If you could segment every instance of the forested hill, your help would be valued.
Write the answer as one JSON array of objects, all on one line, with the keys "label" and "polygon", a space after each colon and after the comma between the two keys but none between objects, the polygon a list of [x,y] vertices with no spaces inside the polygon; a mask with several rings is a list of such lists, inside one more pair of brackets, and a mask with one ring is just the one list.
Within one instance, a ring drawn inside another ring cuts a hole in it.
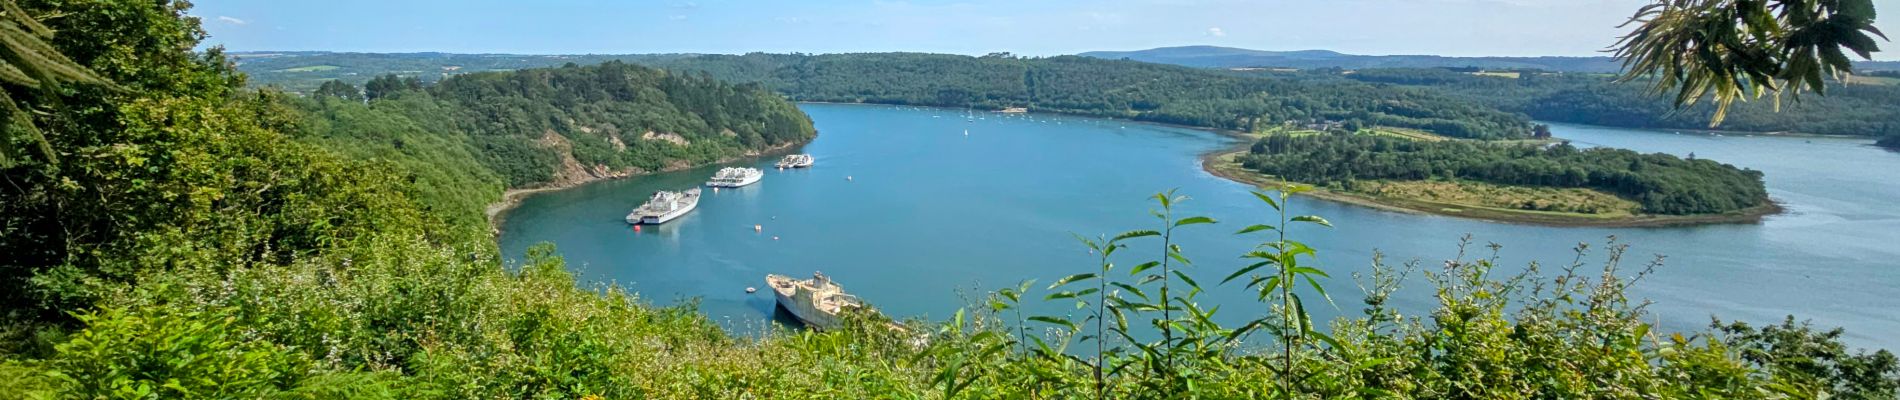
[{"label": "forested hill", "polygon": [[1372,68],[1412,68],[1467,67],[1502,69],[1523,69],[1530,68],[1554,71],[1601,73],[1617,72],[1621,64],[1611,57],[1453,57],[1430,55],[1354,55],[1325,50],[1269,51],[1215,46],[1179,46],[1130,51],[1101,51],[1085,52],[1077,55],[1107,59],[1125,59],[1146,62],[1212,68],[1344,68],[1349,69]]},{"label": "forested hill", "polygon": [[[817,55],[756,53],[744,55],[680,55],[627,57],[634,62],[681,72],[705,72],[717,79],[740,82],[755,82],[800,101],[859,102],[977,108],[981,111],[1020,106],[1033,110],[1249,131],[1264,124],[1326,120],[1422,129],[1449,136],[1476,138],[1519,137],[1531,131],[1528,118],[1459,100],[1424,89],[1387,88],[1351,81],[1304,82],[1276,77],[1252,77],[1196,68],[1080,57],[1022,58],[1001,55],[980,57],[911,53],[872,53]],[[264,74],[254,84],[296,89],[317,87],[290,70],[347,66],[361,72],[392,73],[426,79],[457,75],[462,66],[443,64],[425,68],[410,56],[377,69],[360,54],[330,53],[291,56],[277,55],[240,63],[240,69]],[[521,58],[518,62],[559,62],[560,58]],[[427,60],[458,60],[430,54]],[[344,82],[363,82],[361,76]]]},{"label": "forested hill", "polygon": [[719,79],[761,83],[802,101],[857,102],[976,108],[983,111],[1018,106],[1032,110],[1242,130],[1293,121],[1328,120],[1356,120],[1366,124],[1424,129],[1446,136],[1473,138],[1500,138],[1526,136],[1532,127],[1523,116],[1474,105],[1424,90],[1386,88],[1355,82],[1306,82],[1268,77],[1247,77],[1193,68],[1082,57],[1020,58],[1001,54],[981,57],[910,53],[881,53],[810,55],[754,53],[740,56],[708,55],[654,61],[652,65],[671,70],[704,71]]},{"label": "forested hill", "polygon": [[685,167],[739,157],[808,140],[816,134],[808,118],[792,104],[756,85],[738,85],[617,62],[596,65],[461,74],[431,86],[389,75],[373,80],[364,92],[342,82],[331,82],[308,98],[282,99],[303,116],[301,135],[308,140],[360,157],[395,161],[415,171],[421,193],[430,204],[452,204],[461,217],[473,219],[483,203],[492,201],[502,188],[574,183],[594,178]]},{"label": "forested hill", "polygon": [[[1329,68],[1355,69],[1378,68],[1471,68],[1494,69],[1532,69],[1556,72],[1613,73],[1621,70],[1621,62],[1608,56],[1460,57],[1429,55],[1357,55],[1325,50],[1271,51],[1215,46],[1179,46],[1130,51],[1098,51],[1078,53],[1082,56],[1110,59],[1120,59],[1208,68],[1291,68],[1306,69]],[[1855,63],[1857,70],[1867,71],[1900,69],[1900,62],[1888,61],[1866,61]]]},{"label": "forested hill", "polygon": [[[1648,95],[1642,82],[1618,83],[1603,75],[1520,73],[1482,75],[1444,69],[1369,69],[1345,73],[1321,70],[1292,73],[1248,72],[1244,74],[1301,75],[1317,79],[1342,79],[1430,90],[1508,111],[1522,113],[1539,120],[1625,127],[1693,130],[1706,129],[1714,108],[1705,104],[1678,111],[1666,99]],[[1877,137],[1900,134],[1900,77],[1856,76],[1847,84],[1831,85],[1826,94],[1806,93],[1797,100],[1784,96],[1778,107],[1773,98],[1737,103],[1721,126],[1715,129],[1756,132],[1786,132]]]}]

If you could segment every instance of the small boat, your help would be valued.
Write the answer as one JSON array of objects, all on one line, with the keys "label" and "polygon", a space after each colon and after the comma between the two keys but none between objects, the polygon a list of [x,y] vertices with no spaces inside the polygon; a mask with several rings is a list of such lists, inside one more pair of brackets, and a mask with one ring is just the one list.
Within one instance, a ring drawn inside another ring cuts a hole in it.
[{"label": "small boat", "polygon": [[626,216],[626,222],[635,225],[644,224],[655,225],[664,223],[682,216],[695,209],[700,199],[701,191],[698,187],[679,192],[661,191],[654,194],[648,202],[636,208]]},{"label": "small boat", "polygon": [[795,154],[788,155],[775,164],[779,168],[804,168],[812,166],[814,162],[813,157],[808,154]]},{"label": "small boat", "polygon": [[842,313],[866,309],[865,304],[857,297],[845,293],[843,288],[821,273],[814,273],[814,278],[807,280],[798,280],[783,275],[769,274],[765,278],[769,286],[774,290],[778,305],[788,311],[808,326],[821,331],[838,328],[842,323]]},{"label": "small boat", "polygon": [[745,186],[759,181],[763,175],[763,171],[755,168],[749,168],[727,167],[719,170],[706,184],[716,189],[721,187],[734,188]]}]

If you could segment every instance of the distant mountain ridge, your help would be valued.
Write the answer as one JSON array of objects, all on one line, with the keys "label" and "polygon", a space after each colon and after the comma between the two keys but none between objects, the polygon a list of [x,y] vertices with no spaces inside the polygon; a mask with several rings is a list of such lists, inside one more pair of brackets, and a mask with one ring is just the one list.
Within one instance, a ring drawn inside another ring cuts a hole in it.
[{"label": "distant mountain ridge", "polygon": [[[1613,58],[1605,56],[1589,57],[1548,56],[1540,57],[1457,57],[1426,55],[1355,55],[1326,50],[1272,51],[1214,46],[1180,46],[1131,51],[1098,51],[1079,53],[1080,56],[1110,59],[1119,59],[1207,68],[1242,68],[1253,67],[1310,69],[1321,68],[1365,69],[1372,68],[1456,68],[1471,67],[1489,69],[1536,69],[1561,72],[1596,73],[1614,73],[1620,70],[1621,64]],[[1900,69],[1900,62],[1891,61],[1857,62],[1859,70],[1867,71]]]}]

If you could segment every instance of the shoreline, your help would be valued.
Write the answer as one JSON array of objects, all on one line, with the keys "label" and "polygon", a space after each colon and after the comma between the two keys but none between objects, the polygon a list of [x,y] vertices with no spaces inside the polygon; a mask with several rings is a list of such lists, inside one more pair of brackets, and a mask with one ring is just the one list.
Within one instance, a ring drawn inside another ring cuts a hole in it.
[{"label": "shoreline", "polygon": [[[1300,194],[1324,200],[1380,210],[1418,215],[1432,215],[1507,223],[1559,227],[1591,227],[1614,228],[1656,227],[1728,224],[1756,224],[1767,216],[1779,214],[1785,211],[1781,205],[1771,199],[1767,204],[1729,213],[1679,216],[1646,214],[1613,218],[1597,218],[1490,208],[1470,205],[1388,198],[1316,188]],[[1206,152],[1199,156],[1203,171],[1221,178],[1256,187],[1266,187],[1286,182],[1243,169],[1231,161],[1232,156],[1246,152],[1251,142]]]},{"label": "shoreline", "polygon": [[492,233],[499,234],[499,229],[507,213],[517,207],[526,198],[536,194],[566,190],[601,182],[676,171],[718,164],[735,162],[741,160],[780,155],[794,148],[809,144],[811,140],[797,141],[767,148],[757,153],[726,157],[707,163],[686,165],[678,168],[664,168],[657,170],[615,175],[593,175],[567,183],[525,188],[505,189],[500,199],[485,205],[485,214]]}]

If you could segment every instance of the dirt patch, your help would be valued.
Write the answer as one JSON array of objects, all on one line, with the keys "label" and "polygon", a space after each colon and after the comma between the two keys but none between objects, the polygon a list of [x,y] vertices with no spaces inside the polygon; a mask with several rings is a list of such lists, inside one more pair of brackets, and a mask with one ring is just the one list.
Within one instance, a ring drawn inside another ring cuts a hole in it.
[{"label": "dirt patch", "polygon": [[653,131],[647,131],[641,137],[642,140],[660,140],[669,142],[677,145],[684,146],[690,145],[690,141],[679,135],[671,133],[661,133]]}]

